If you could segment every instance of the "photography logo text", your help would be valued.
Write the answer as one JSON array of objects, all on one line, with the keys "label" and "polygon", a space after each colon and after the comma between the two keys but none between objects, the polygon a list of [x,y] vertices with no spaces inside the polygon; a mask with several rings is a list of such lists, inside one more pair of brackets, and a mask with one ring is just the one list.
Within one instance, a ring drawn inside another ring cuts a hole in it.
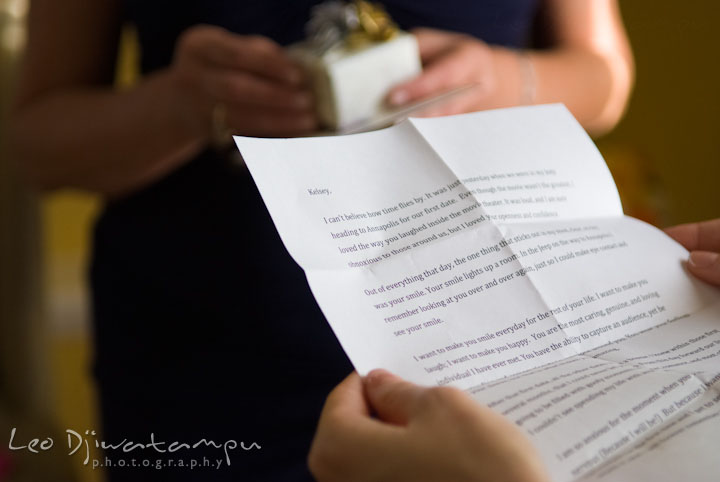
[{"label": "photography logo text", "polygon": [[95,430],[86,430],[83,434],[71,429],[65,430],[67,440],[57,444],[52,437],[22,437],[16,428],[12,428],[8,445],[9,451],[23,451],[38,454],[57,449],[67,450],[67,455],[82,457],[82,464],[93,468],[110,467],[152,467],[157,469],[168,468],[213,468],[217,469],[231,465],[231,457],[235,451],[245,451],[260,450],[261,446],[256,442],[237,441],[232,439],[220,441],[206,438],[190,441],[173,441],[157,440],[155,433],[150,433],[148,439],[142,442],[125,439],[114,443],[99,439]]}]

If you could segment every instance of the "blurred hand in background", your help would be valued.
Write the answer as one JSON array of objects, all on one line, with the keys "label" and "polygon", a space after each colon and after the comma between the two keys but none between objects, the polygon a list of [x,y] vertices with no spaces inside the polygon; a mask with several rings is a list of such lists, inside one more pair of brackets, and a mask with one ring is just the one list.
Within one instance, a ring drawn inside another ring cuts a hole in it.
[{"label": "blurred hand in background", "polygon": [[189,28],[180,38],[171,70],[186,93],[187,99],[195,102],[184,102],[190,108],[184,117],[191,123],[195,123],[201,135],[211,125],[210,112],[220,104],[226,111],[226,124],[234,132],[260,137],[292,136],[306,134],[317,128],[313,98],[305,83],[304,72],[290,60],[283,48],[275,42],[265,37],[234,34],[220,27],[207,25],[201,25]]},{"label": "blurred hand in background", "polygon": [[548,0],[543,3],[543,14],[539,25],[551,48],[540,50],[516,50],[489,44],[470,35],[427,28],[414,29],[425,70],[418,77],[393,89],[387,97],[390,105],[401,105],[470,84],[476,87],[424,112],[425,116],[447,115],[508,106],[563,102],[586,129],[596,134],[608,131],[619,121],[627,104],[634,79],[633,58],[616,0]]}]

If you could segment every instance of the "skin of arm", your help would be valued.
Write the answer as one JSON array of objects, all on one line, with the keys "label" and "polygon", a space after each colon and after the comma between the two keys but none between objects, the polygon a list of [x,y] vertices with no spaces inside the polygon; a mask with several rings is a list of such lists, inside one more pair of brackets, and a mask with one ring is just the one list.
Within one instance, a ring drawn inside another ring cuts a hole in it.
[{"label": "skin of arm", "polygon": [[594,134],[601,134],[612,128],[622,116],[634,81],[634,67],[632,54],[624,29],[616,0],[547,0],[544,4],[544,24],[551,34],[552,48],[545,51],[518,51],[491,45],[466,35],[429,29],[415,29],[424,66],[424,72],[415,79],[396,87],[390,92],[388,100],[391,105],[399,105],[439,93],[463,85],[476,84],[476,88],[442,105],[424,112],[425,116],[444,115],[525,104],[564,103],[586,129]]},{"label": "skin of arm", "polygon": [[31,5],[28,43],[13,113],[11,147],[13,155],[34,185],[42,189],[74,187],[92,191],[111,197],[121,196],[156,180],[186,162],[209,143],[212,107],[220,103],[227,107],[227,123],[234,132],[250,135],[296,135],[312,131],[315,126],[312,99],[305,87],[302,72],[286,56],[280,46],[265,38],[232,34],[218,27],[196,26],[185,32],[178,41],[172,65],[148,76],[131,90],[117,91],[111,87],[121,23],[121,1],[115,0],[94,2],[83,0],[34,0]]},{"label": "skin of arm", "polygon": [[488,408],[476,403],[462,391],[448,387],[423,388],[405,381],[383,370],[374,370],[364,380],[354,372],[331,392],[324,407],[309,457],[310,469],[319,482],[428,482],[432,481],[463,482],[548,482],[545,470],[531,443],[514,424]]}]

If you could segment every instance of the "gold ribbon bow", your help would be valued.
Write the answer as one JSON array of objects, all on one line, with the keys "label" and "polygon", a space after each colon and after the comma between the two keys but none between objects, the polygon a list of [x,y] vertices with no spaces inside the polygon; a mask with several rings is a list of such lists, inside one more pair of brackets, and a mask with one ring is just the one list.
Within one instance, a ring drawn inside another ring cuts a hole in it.
[{"label": "gold ribbon bow", "polygon": [[356,12],[358,23],[356,27],[350,31],[346,38],[346,43],[349,48],[357,48],[370,43],[387,41],[393,38],[398,32],[398,27],[392,20],[380,3],[373,3],[363,0],[355,0],[353,6]]},{"label": "gold ribbon bow", "polygon": [[355,0],[351,2],[333,0],[313,7],[310,20],[306,26],[306,31],[309,45],[317,52],[321,54],[337,46],[343,45],[350,49],[357,49],[373,43],[383,42],[391,39],[398,33],[398,28],[385,10],[382,5],[364,0]]}]

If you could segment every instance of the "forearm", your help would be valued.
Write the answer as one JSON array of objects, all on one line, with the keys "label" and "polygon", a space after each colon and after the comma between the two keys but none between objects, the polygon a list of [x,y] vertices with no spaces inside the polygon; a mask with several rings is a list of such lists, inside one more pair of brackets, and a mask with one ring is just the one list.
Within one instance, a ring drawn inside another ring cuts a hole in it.
[{"label": "forearm", "polygon": [[547,51],[529,51],[523,53],[501,48],[495,48],[495,64],[501,78],[497,99],[505,105],[517,105],[530,103],[541,104],[559,102],[564,103],[584,127],[593,134],[600,134],[612,128],[622,115],[631,89],[632,81],[632,67],[630,61],[619,56],[603,56],[587,50],[577,49],[559,49]]},{"label": "forearm", "polygon": [[203,147],[208,136],[198,124],[205,121],[189,119],[182,108],[183,96],[170,72],[166,71],[149,77],[132,90],[115,91],[110,88],[96,87],[58,88],[38,96],[17,108],[13,124],[13,153],[34,185],[44,189],[75,187],[114,197],[138,188],[160,177],[188,160]]},{"label": "forearm", "polygon": [[563,102],[587,130],[594,134],[601,134],[611,129],[618,122],[624,111],[629,97],[633,81],[632,65],[630,60],[619,55],[606,56],[583,50],[573,50],[569,49],[552,52],[536,52],[531,56],[537,79],[537,103]]}]

